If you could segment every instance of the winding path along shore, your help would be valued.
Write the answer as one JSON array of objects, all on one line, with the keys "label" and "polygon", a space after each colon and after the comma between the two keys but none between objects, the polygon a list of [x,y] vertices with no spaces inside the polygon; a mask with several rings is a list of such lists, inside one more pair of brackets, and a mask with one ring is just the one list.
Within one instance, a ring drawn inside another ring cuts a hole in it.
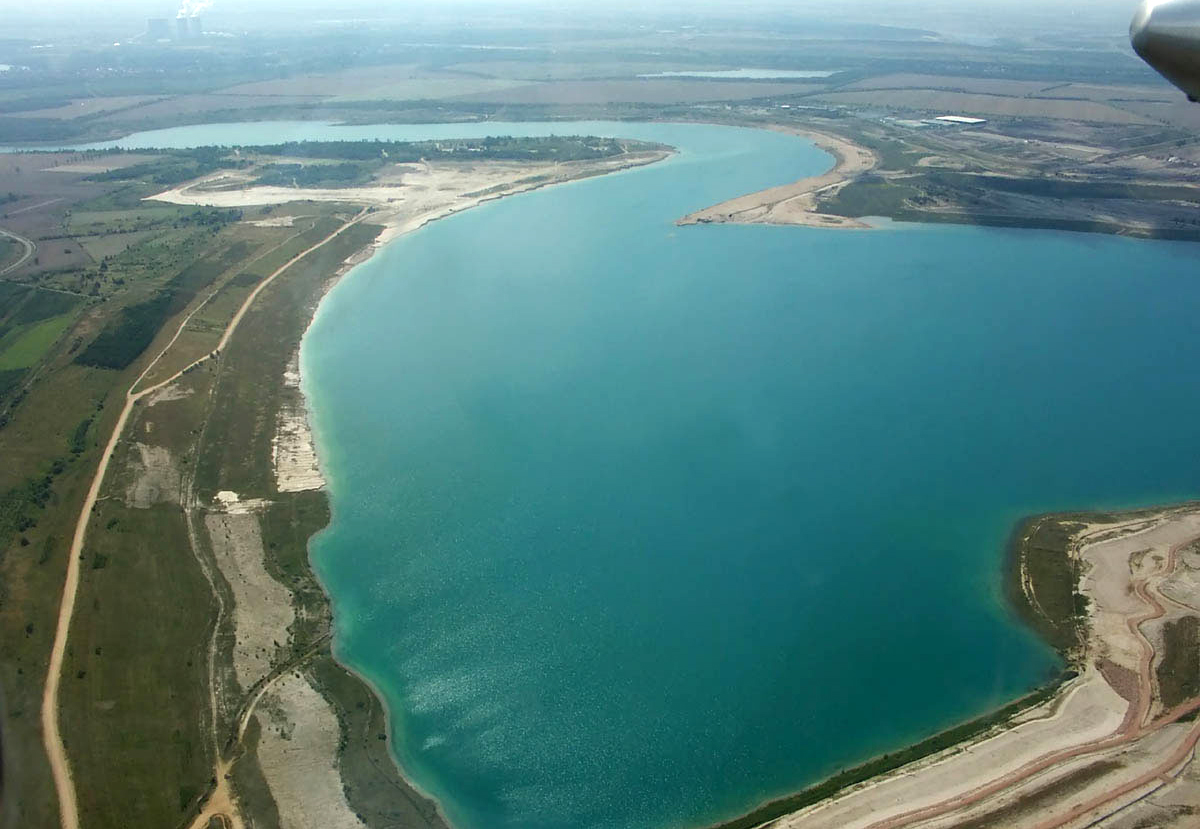
[{"label": "winding path along shore", "polygon": [[139,401],[173,383],[187,372],[218,355],[226,346],[250,307],[265,288],[296,263],[327,244],[368,215],[365,209],[322,240],[294,257],[260,282],[244,301],[227,326],[215,352],[199,359],[164,380],[140,390],[138,386],[174,345],[194,314],[204,307],[216,292],[211,294],[181,321],[173,337],[131,385],[125,396],[125,405],[118,418],[101,458],[81,510],[74,532],[41,709],[43,737],[58,795],[61,829],[80,829],[77,796],[59,723],[59,694],[64,660],[76,603],[80,578],[80,564],[92,512],[98,500],[110,462],[119,443],[130,415]]},{"label": "winding path along shore", "polygon": [[[362,210],[334,231],[272,272],[249,294],[228,323],[215,350],[154,384],[139,388],[176,343],[191,320],[221,289],[216,287],[179,324],[171,338],[126,391],[124,405],[103,452],[75,526],[41,708],[43,739],[58,797],[61,829],[80,829],[78,800],[66,747],[60,729],[60,690],[65,657],[78,596],[84,547],[91,515],[98,501],[111,462],[135,406],[143,399],[165,388],[202,363],[220,357],[245,316],[263,290],[294,265],[368,217],[385,228],[374,246],[376,250],[395,238],[437,220],[493,200],[558,184],[650,164],[670,157],[671,151],[630,152],[621,156],[593,161],[552,164],[506,163],[399,165],[395,174],[371,187],[342,189],[311,189],[248,187],[235,173],[219,173],[154,196],[151,201],[218,207],[242,207],[290,203],[304,200],[358,205]],[[217,785],[190,826],[202,829],[215,820],[228,829],[244,827],[228,775],[233,760],[218,755],[213,775]],[[290,663],[258,686],[238,716],[236,738],[240,739],[265,692],[294,665]]]},{"label": "winding path along shore", "polygon": [[781,131],[809,139],[819,147],[831,153],[836,159],[834,167],[824,174],[732,199],[686,216],[677,222],[679,226],[718,223],[796,225],[813,227],[868,228],[868,224],[858,220],[818,213],[816,209],[817,196],[841,187],[877,166],[878,160],[873,152],[843,137],[824,132],[780,128]]}]

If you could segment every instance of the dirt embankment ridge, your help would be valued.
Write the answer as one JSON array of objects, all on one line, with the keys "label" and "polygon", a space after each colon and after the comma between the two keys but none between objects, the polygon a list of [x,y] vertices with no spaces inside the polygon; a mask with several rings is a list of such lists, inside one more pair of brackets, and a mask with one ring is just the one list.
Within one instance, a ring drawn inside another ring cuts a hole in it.
[{"label": "dirt embankment ridge", "polygon": [[824,791],[821,799],[799,795],[778,801],[723,827],[742,829],[769,825],[778,829],[893,829],[897,827],[1051,829],[1191,826],[1200,809],[1200,772],[1193,760],[1200,733],[1196,715],[1200,710],[1193,654],[1200,617],[1200,504],[1122,515],[1045,516],[1030,522],[1015,540],[1013,583],[1022,614],[1069,658],[1075,673],[1055,693],[1032,705],[1016,706],[961,740],[945,742],[937,751],[898,767],[883,758],[861,768],[869,772]]},{"label": "dirt embankment ridge", "polygon": [[716,223],[794,225],[816,227],[865,228],[870,226],[860,220],[820,213],[817,209],[817,198],[841,187],[877,166],[878,160],[872,151],[843,137],[823,132],[785,128],[778,129],[806,138],[835,157],[835,167],[823,174],[732,199],[686,216],[677,222],[679,226]]}]

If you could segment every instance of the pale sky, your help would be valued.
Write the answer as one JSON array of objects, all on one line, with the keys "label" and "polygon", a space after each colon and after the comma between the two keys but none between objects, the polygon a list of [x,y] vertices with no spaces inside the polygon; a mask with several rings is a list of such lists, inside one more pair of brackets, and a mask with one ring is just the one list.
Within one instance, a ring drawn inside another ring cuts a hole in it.
[{"label": "pale sky", "polygon": [[[682,18],[699,14],[724,17],[745,16],[774,11],[792,16],[811,14],[825,20],[850,20],[887,23],[959,34],[989,36],[1011,31],[1034,35],[1040,30],[1077,30],[1091,34],[1125,34],[1138,0],[823,0],[609,0],[600,4],[592,0],[212,0],[212,7],[204,16],[215,27],[225,20],[230,25],[258,16],[288,10],[293,21],[309,13],[331,18],[359,18],[374,19],[443,12],[474,5],[495,10],[544,6],[561,16],[578,7],[581,19],[607,18],[628,9],[635,18],[639,12],[679,13]],[[123,23],[175,15],[183,0],[38,0],[0,0],[0,17],[12,24],[0,36],[21,36],[21,24],[58,21]]]}]

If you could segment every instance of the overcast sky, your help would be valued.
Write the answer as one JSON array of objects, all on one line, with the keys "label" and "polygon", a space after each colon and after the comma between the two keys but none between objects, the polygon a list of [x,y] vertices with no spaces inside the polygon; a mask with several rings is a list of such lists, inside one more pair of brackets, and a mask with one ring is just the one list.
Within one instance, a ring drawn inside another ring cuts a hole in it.
[{"label": "overcast sky", "polygon": [[[727,16],[780,13],[794,16],[811,14],[827,20],[857,20],[923,28],[958,34],[988,36],[1012,30],[1036,34],[1040,29],[1076,29],[1082,33],[1124,35],[1138,0],[605,0],[599,3],[594,0],[212,0],[212,8],[204,13],[211,25],[233,25],[257,16],[287,10],[292,21],[316,14],[321,18],[378,18],[442,12],[473,4],[493,10],[526,8],[541,5],[560,14],[577,8],[581,21],[598,16],[614,14],[627,7],[636,16],[639,12],[656,11],[684,16],[699,14]],[[21,36],[23,22],[59,20],[120,22],[174,16],[184,0],[15,0],[0,0],[0,18],[13,25],[0,27],[0,36]]]}]

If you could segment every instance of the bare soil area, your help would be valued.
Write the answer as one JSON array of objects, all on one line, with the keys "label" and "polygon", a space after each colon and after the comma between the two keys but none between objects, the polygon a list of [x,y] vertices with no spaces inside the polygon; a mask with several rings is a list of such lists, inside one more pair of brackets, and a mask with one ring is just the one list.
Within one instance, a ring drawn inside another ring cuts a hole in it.
[{"label": "bare soil area", "polygon": [[246,692],[277,664],[280,651],[289,643],[289,629],[295,618],[290,592],[267,572],[264,565],[264,549],[258,515],[253,511],[237,512],[211,512],[204,517],[216,562],[234,595],[233,615],[235,635],[233,651],[233,666],[239,686]]},{"label": "bare soil area", "polygon": [[1191,547],[1200,536],[1200,508],[1194,506],[1085,526],[1075,536],[1069,551],[1082,574],[1078,590],[1088,600],[1087,643],[1078,663],[1082,673],[1049,702],[1018,717],[1011,726],[866,783],[771,824],[782,829],[885,829],[914,826],[943,828],[996,826],[1035,829],[1102,825],[1108,827],[1195,825],[1182,822],[1200,800],[1200,787],[1193,760],[1200,729],[1192,716],[1200,707],[1199,699],[1169,709],[1162,705],[1154,669],[1164,659],[1164,638],[1156,632],[1167,622],[1195,616],[1200,597],[1200,558]]}]

